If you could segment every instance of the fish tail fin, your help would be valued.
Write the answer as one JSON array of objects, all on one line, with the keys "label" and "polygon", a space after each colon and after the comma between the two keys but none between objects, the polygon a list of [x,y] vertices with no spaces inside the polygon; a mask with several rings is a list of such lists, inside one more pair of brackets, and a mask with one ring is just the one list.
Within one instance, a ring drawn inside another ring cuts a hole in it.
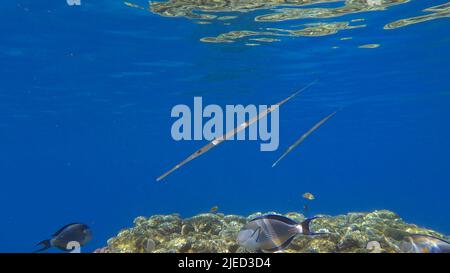
[{"label": "fish tail fin", "polygon": [[44,240],[35,245],[37,246],[41,245],[43,246],[42,248],[35,251],[33,252],[36,253],[41,252],[46,250],[50,248],[51,247],[51,243],[50,240]]},{"label": "fish tail fin", "polygon": [[302,231],[303,234],[306,235],[314,236],[315,235],[323,235],[328,233],[316,233],[311,231],[310,226],[311,221],[315,219],[321,218],[323,217],[315,216],[317,217],[308,218],[304,221],[301,223]]}]

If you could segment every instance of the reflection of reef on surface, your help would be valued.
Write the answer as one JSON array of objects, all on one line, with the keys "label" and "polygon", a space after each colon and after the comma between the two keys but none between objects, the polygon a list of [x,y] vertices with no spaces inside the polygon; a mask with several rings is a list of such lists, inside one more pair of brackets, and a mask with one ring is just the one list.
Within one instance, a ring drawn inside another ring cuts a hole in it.
[{"label": "reflection of reef on surface", "polygon": [[[163,16],[174,17],[185,17],[193,19],[215,19],[219,16],[213,13],[224,12],[246,12],[258,10],[266,10],[275,11],[275,13],[264,14],[255,17],[255,21],[266,22],[272,22],[290,20],[304,18],[327,18],[341,16],[360,12],[385,10],[388,7],[409,2],[409,0],[312,0],[243,0],[239,1],[219,0],[170,0],[166,2],[150,2],[150,10],[155,13]],[[330,8],[303,8],[306,6],[316,4],[326,4],[335,2],[343,2],[343,6]]]},{"label": "reflection of reef on surface", "polygon": [[[165,253],[197,253],[214,252],[225,253],[248,252],[236,243],[236,235],[246,222],[261,214],[257,213],[247,217],[232,215],[205,213],[184,220],[178,215],[156,215],[149,218],[139,217],[135,219],[133,228],[123,230],[115,237],[108,240],[108,245],[96,252],[142,253],[146,252]],[[411,234],[426,234],[445,239],[443,235],[431,230],[419,227],[415,225],[406,223],[395,213],[383,210],[370,213],[350,213],[333,217],[326,217],[314,220],[312,224],[312,229],[317,232],[328,232],[328,235],[310,237],[300,235],[295,238],[292,243],[284,252],[303,252],[312,253],[317,252],[321,253],[328,252],[375,252],[367,246],[375,243],[378,247],[377,251],[390,253],[401,252],[400,247],[404,239]],[[289,213],[285,215],[299,222],[306,218],[300,213]]]},{"label": "reflection of reef on surface", "polygon": [[281,0],[243,0],[239,1],[219,0],[170,0],[166,2],[152,2],[150,5],[150,10],[155,13],[163,16],[176,17],[185,17],[193,19],[213,19],[217,18],[217,15],[211,13],[224,12],[246,12],[258,10],[266,10],[283,6],[303,6],[308,5],[343,1],[341,0],[293,0],[289,1]]},{"label": "reflection of reef on surface", "polygon": [[367,44],[363,45],[360,45],[359,48],[368,49],[372,49],[377,48],[381,45],[377,44]]},{"label": "reflection of reef on surface", "polygon": [[[345,30],[365,27],[365,25],[350,26],[348,22],[336,22],[332,23],[324,23],[308,24],[306,28],[294,30],[279,29],[273,28],[267,28],[266,31],[233,31],[226,33],[221,34],[216,37],[205,37],[200,40],[204,42],[221,43],[229,43],[234,42],[234,40],[240,39],[252,36],[274,36],[297,37],[303,36],[306,37],[314,37],[323,36],[335,34],[342,30]],[[265,42],[273,42],[278,40],[270,38],[255,38],[258,39],[264,39]]]},{"label": "reflection of reef on surface", "polygon": [[391,6],[409,2],[409,0],[346,0],[343,6],[335,8],[286,8],[278,9],[272,14],[262,15],[255,18],[256,21],[265,22],[282,21],[307,18],[328,18],[369,11],[381,11]]},{"label": "reflection of reef on surface", "polygon": [[[170,0],[166,2],[155,2],[151,1],[148,8],[144,8],[128,2],[124,2],[128,6],[143,9],[147,9],[152,12],[159,15],[169,17],[182,17],[197,20],[196,24],[209,24],[205,22],[222,22],[222,24],[231,25],[234,20],[244,13],[259,10],[263,10],[266,14],[259,15],[254,18],[254,22],[262,22],[266,23],[302,19],[317,19],[338,17],[350,14],[373,11],[382,11],[392,6],[406,3],[410,0],[287,0],[235,0],[231,1],[227,0]],[[262,30],[258,27],[258,31],[240,30],[236,30],[226,33],[222,33],[215,37],[205,37],[200,40],[204,42],[225,43],[229,43],[236,39],[252,36],[287,36],[291,37],[308,36],[322,36],[337,33],[335,32],[341,29],[333,28],[333,24],[318,23],[319,27],[311,27],[302,30],[280,29],[276,32],[272,32],[269,27]],[[337,3],[339,7],[307,7],[313,5],[322,5],[331,3]],[[355,22],[363,21],[364,17],[350,21]],[[351,24],[348,22],[340,22],[340,24]],[[308,35],[308,31],[312,31],[311,35]],[[266,39],[272,39],[267,37],[262,37]]]},{"label": "reflection of reef on surface", "polygon": [[436,6],[431,7],[424,10],[422,11],[426,12],[430,12],[430,14],[425,15],[421,16],[413,17],[400,20],[385,25],[384,29],[393,29],[407,26],[413,24],[421,23],[424,22],[441,18],[450,18],[450,2],[444,4]]}]

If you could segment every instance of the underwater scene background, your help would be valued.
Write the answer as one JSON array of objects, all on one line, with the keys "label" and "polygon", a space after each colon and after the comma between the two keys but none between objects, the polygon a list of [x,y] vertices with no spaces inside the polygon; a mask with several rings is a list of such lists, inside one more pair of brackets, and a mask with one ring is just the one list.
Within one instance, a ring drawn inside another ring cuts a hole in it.
[{"label": "underwater scene background", "polygon": [[[308,216],[319,214],[333,215],[386,209],[395,212],[408,222],[450,235],[449,204],[450,178],[449,158],[450,150],[450,59],[449,4],[445,1],[348,0],[344,1],[173,1],[163,4],[144,1],[81,0],[81,5],[70,5],[64,0],[26,1],[4,1],[0,8],[0,220],[0,252],[29,252],[35,250],[35,244],[70,222],[80,222],[90,225],[94,239],[82,249],[86,252],[102,247],[123,228],[131,227],[136,216],[178,213],[184,218],[209,211],[216,205],[220,213],[246,215],[261,211],[300,212],[308,204]],[[177,104],[192,105],[194,96],[202,96],[205,104],[274,104],[315,80],[316,84],[280,109],[280,146],[277,152],[259,152],[259,141],[230,141],[202,156],[160,182],[155,181],[156,177],[208,142],[202,141],[173,141],[170,132],[173,121],[169,111]],[[337,110],[335,116],[274,168],[272,164],[282,151],[321,118]],[[301,195],[306,192],[314,193],[315,200],[306,200]]]}]

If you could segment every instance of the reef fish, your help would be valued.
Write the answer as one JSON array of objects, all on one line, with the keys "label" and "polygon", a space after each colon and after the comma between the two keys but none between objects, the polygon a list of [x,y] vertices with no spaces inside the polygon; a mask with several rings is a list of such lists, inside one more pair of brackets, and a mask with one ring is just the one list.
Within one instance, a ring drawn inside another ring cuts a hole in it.
[{"label": "reef fish", "polygon": [[83,246],[87,243],[92,239],[92,232],[88,226],[84,224],[78,223],[74,223],[66,225],[53,234],[51,239],[43,240],[36,245],[41,245],[44,247],[34,252],[40,252],[48,249],[54,247],[64,251],[71,251],[75,247],[79,246]]},{"label": "reef fish", "polygon": [[407,237],[405,241],[403,241],[399,248],[404,252],[409,253],[450,253],[450,242],[433,236],[427,235],[418,234],[414,234]]},{"label": "reef fish", "polygon": [[214,139],[209,143],[198,150],[192,154],[180,163],[156,179],[158,181],[162,180],[173,172],[189,162],[203,154],[222,143],[227,139],[228,139],[235,135],[240,131],[244,130],[252,124],[256,122],[266,116],[273,111],[277,109],[284,104],[296,96],[300,93],[316,83],[316,81],[314,81],[309,84],[303,88],[277,104],[273,105],[266,110],[261,112],[256,116],[240,125],[234,129],[228,132],[221,136]]},{"label": "reef fish", "polygon": [[307,192],[303,194],[302,197],[309,200],[315,200],[315,196],[311,193]]},{"label": "reef fish", "polygon": [[218,212],[219,207],[217,206],[215,206],[210,209],[210,213],[215,214]]},{"label": "reef fish", "polygon": [[298,234],[309,235],[320,235],[326,233],[315,233],[310,231],[310,222],[318,217],[309,218],[300,223],[286,217],[278,215],[265,215],[263,216],[257,217],[247,223],[240,231],[237,236],[237,241],[239,245],[248,249],[267,253],[284,250]]},{"label": "reef fish", "polygon": [[316,124],[309,130],[304,134],[293,144],[287,148],[287,149],[278,159],[272,166],[273,167],[274,167],[288,154],[296,147],[302,143],[305,139],[322,125],[333,116],[338,112],[333,112],[333,113],[324,118]]}]

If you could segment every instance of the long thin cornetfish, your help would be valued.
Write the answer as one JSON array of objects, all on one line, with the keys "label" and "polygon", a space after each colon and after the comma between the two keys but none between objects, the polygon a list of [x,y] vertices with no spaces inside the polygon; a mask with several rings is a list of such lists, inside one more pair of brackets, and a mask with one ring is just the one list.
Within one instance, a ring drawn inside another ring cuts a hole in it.
[{"label": "long thin cornetfish", "polygon": [[286,149],[286,150],[278,159],[272,166],[273,167],[274,167],[288,154],[296,147],[302,143],[306,138],[321,126],[333,116],[338,112],[333,112],[333,113],[324,118],[313,126],[313,127],[304,134],[293,144]]},{"label": "long thin cornetfish", "polygon": [[158,181],[162,180],[173,172],[194,159],[205,153],[214,147],[220,144],[226,140],[226,139],[230,138],[239,132],[245,129],[249,126],[267,115],[271,112],[275,110],[296,96],[300,93],[304,91],[317,82],[317,80],[310,83],[309,84],[282,101],[270,107],[266,110],[260,113],[248,121],[231,130],[220,137],[216,138],[206,145],[201,148],[171,169],[156,179]]}]

